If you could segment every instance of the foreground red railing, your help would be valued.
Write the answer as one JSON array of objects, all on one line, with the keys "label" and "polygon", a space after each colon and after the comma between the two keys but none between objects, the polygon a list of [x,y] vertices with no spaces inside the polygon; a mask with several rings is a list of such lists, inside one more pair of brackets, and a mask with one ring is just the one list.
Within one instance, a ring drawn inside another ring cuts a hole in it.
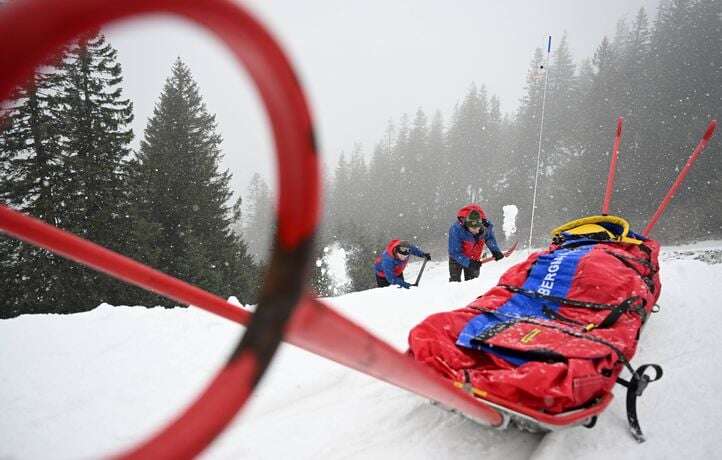
[{"label": "foreground red railing", "polygon": [[[259,297],[259,306],[235,352],[197,401],[165,429],[125,456],[139,458],[177,458],[194,456],[210,443],[245,403],[270,361],[281,339],[284,325],[303,293],[303,277],[284,268],[292,268],[303,274],[310,260],[313,237],[318,220],[318,163],[311,120],[303,93],[287,59],[271,36],[240,6],[226,0],[127,0],[110,2],[101,0],[31,0],[12,2],[0,11],[0,29],[4,33],[0,45],[0,101],[8,98],[14,87],[27,79],[38,65],[80,33],[96,29],[109,22],[150,13],[171,13],[191,20],[207,28],[225,42],[238,60],[245,64],[254,81],[269,115],[277,153],[280,188],[277,229],[272,266]],[[76,261],[79,252],[86,252],[92,260],[82,261],[97,269],[118,262],[122,273],[113,273],[123,279],[135,278],[135,283],[177,300],[196,304],[235,320],[248,322],[247,314],[226,304],[221,299],[154,271],[76,238],[67,238],[59,232],[50,232],[40,223],[34,225],[11,217],[12,211],[4,208],[1,223],[5,230],[22,239],[51,238],[43,245]]]}]

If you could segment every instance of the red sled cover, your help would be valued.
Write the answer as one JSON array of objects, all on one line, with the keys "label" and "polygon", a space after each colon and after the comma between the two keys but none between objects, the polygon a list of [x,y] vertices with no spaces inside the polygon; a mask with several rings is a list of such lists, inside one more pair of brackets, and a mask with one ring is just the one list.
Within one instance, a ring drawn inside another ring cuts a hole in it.
[{"label": "red sled cover", "polygon": [[[658,273],[659,243],[628,231],[627,222],[613,216],[599,216],[590,226],[584,218],[556,234],[554,241],[547,250],[531,254],[525,261],[510,268],[500,279],[497,285],[465,307],[454,311],[434,314],[412,329],[409,336],[410,354],[456,383],[466,385],[491,395],[496,402],[506,402],[548,414],[557,414],[586,407],[609,394],[619,374],[635,354],[640,330],[656,303],[661,289]],[[619,222],[627,225],[623,232]]]}]

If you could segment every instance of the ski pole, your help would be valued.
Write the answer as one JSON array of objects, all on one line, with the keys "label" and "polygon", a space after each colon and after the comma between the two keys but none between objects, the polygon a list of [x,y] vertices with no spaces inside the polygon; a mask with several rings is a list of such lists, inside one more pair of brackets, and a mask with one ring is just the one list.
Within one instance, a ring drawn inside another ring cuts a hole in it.
[{"label": "ski pole", "polygon": [[423,262],[420,270],[417,276],[417,278],[413,286],[417,286],[418,288],[419,282],[424,271],[426,265],[428,261],[429,260],[425,258]]},{"label": "ski pole", "polygon": [[647,237],[665,210],[667,206],[673,197],[675,192],[685,178],[690,168],[697,158],[706,147],[714,132],[717,125],[717,120],[711,120],[704,135],[688,159],[685,165],[678,175],[675,181],[666,194],[659,206],[642,233],[643,236]]}]

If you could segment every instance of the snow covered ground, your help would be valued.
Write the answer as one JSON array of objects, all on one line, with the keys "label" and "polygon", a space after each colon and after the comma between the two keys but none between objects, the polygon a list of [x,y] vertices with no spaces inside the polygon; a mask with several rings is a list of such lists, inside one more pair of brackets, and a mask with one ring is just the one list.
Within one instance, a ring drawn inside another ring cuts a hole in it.
[{"label": "snow covered ground", "polygon": [[[514,428],[502,431],[487,428],[433,405],[419,397],[285,344],[248,407],[202,456],[209,459],[426,458],[558,459],[597,458],[609,459],[719,458],[718,424],[722,421],[722,332],[722,242],[708,242],[691,246],[666,248],[661,257],[662,294],[659,303],[663,309],[648,322],[633,364],[658,363],[664,367],[664,377],[649,387],[637,406],[648,441],[639,446],[627,432],[623,387],[617,387],[617,398],[592,430],[577,428],[545,435],[522,432]],[[95,458],[116,452],[144,438],[187,403],[225,360],[243,330],[239,326],[198,309],[129,308],[104,305],[90,312],[67,316],[49,315],[23,316],[0,323],[0,459],[52,459]],[[502,262],[484,265],[480,279],[449,285],[446,262],[431,262],[418,289],[378,288],[328,299],[334,307],[404,351],[408,330],[429,314],[462,306],[491,287],[506,268],[527,256],[523,251]],[[407,268],[407,278],[414,279],[416,266]]]}]

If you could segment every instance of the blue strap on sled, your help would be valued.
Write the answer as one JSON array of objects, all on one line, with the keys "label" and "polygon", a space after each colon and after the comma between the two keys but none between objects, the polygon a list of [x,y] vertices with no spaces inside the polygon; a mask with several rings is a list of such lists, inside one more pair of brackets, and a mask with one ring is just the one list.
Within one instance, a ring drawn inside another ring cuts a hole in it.
[{"label": "blue strap on sled", "polygon": [[[516,293],[504,304],[494,311],[498,313],[486,312],[471,319],[458,336],[456,344],[463,347],[489,352],[501,357],[515,365],[525,364],[528,360],[479,342],[479,337],[490,336],[510,322],[508,318],[547,318],[544,310],[550,310],[557,314],[560,304],[556,302],[551,302],[547,299],[535,298]],[[533,266],[530,274],[523,286],[524,290],[536,292],[545,296],[565,298],[572,285],[579,261],[593,248],[598,240],[572,248],[564,248],[539,256]]]}]

